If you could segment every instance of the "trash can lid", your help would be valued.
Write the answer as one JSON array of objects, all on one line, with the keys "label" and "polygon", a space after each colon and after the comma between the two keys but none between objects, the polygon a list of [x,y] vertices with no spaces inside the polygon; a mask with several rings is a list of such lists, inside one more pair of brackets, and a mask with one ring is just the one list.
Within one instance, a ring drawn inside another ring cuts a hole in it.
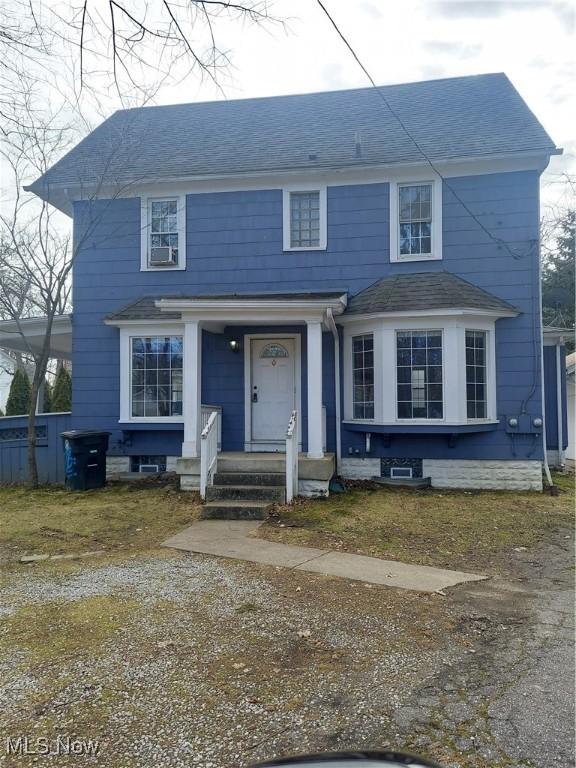
[{"label": "trash can lid", "polygon": [[111,432],[106,431],[92,430],[70,430],[61,433],[61,437],[68,439],[76,439],[85,437],[98,436],[103,437],[111,435]]}]

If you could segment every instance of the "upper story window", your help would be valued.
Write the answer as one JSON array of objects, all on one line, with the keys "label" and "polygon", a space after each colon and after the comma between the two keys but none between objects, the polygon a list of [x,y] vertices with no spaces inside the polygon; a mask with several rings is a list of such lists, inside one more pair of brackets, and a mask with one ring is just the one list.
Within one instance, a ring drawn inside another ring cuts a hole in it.
[{"label": "upper story window", "polygon": [[403,185],[398,187],[399,203],[400,255],[430,255],[432,251],[432,184],[423,185]]},{"label": "upper story window", "polygon": [[326,188],[309,189],[284,189],[283,194],[283,232],[284,250],[319,250],[327,248]]},{"label": "upper story window", "polygon": [[352,360],[353,368],[352,372],[353,380],[353,418],[364,419],[374,419],[374,337],[372,333],[352,337]]},{"label": "upper story window", "polygon": [[391,182],[390,187],[390,261],[412,261],[438,259],[442,258],[441,185],[439,181],[427,181],[425,182],[405,183]]},{"label": "upper story window", "polygon": [[466,354],[466,385],[467,419],[485,419],[487,414],[487,390],[486,331],[466,330],[465,336]]},{"label": "upper story window", "polygon": [[442,330],[421,330],[417,331],[397,331],[396,336],[397,360],[397,413],[399,419],[443,419],[443,365]]},{"label": "upper story window", "polygon": [[142,212],[143,217],[141,246],[142,250],[141,267],[144,270],[171,269],[185,269],[185,196],[177,196],[169,198],[157,199],[143,199]]}]

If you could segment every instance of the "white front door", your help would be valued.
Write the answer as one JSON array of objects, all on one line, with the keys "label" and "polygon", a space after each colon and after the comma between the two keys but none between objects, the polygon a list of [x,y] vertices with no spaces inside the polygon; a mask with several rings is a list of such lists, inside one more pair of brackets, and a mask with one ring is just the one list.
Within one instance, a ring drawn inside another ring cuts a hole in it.
[{"label": "white front door", "polygon": [[250,438],[252,450],[283,450],[287,426],[291,413],[296,407],[296,344],[293,338],[251,338],[251,378],[250,385],[251,433]]}]

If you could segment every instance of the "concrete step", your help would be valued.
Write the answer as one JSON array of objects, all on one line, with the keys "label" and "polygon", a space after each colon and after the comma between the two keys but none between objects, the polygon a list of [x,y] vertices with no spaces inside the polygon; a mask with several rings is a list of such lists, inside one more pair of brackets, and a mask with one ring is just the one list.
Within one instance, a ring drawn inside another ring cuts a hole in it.
[{"label": "concrete step", "polygon": [[286,482],[285,473],[259,472],[224,472],[218,471],[214,477],[214,485],[251,486],[269,486],[284,487]]},{"label": "concrete step", "polygon": [[264,501],[285,503],[285,488],[274,486],[255,486],[243,485],[239,486],[225,485],[213,485],[206,489],[206,501],[228,500]]},{"label": "concrete step", "polygon": [[285,455],[273,453],[267,454],[260,454],[256,455],[248,453],[243,454],[239,453],[235,455],[218,454],[218,473],[245,473],[252,474],[285,473]]},{"label": "concrete step", "polygon": [[250,520],[257,520],[266,519],[271,503],[267,501],[237,500],[229,501],[221,500],[219,501],[211,501],[205,504],[202,508],[201,517],[205,519]]}]

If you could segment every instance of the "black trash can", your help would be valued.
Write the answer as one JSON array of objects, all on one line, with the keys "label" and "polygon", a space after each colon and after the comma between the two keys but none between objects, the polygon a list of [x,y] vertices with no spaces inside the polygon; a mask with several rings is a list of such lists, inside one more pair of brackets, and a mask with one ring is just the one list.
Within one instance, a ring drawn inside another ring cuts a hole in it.
[{"label": "black trash can", "polygon": [[106,455],[108,447],[110,432],[87,430],[71,430],[60,434],[64,441],[65,464],[65,481],[67,489],[81,491],[103,487],[106,482]]}]

